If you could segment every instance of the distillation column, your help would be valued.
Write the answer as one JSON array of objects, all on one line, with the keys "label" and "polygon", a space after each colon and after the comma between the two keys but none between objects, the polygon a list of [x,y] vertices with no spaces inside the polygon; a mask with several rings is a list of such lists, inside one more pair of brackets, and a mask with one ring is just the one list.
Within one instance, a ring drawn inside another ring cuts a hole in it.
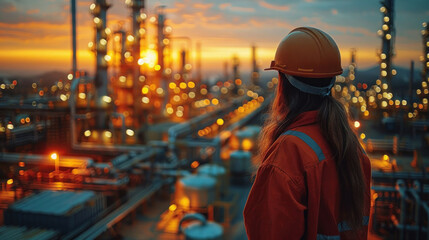
[{"label": "distillation column", "polygon": [[108,78],[107,74],[108,66],[107,62],[111,59],[107,54],[107,41],[106,24],[107,20],[106,16],[107,10],[110,6],[105,0],[96,0],[90,7],[91,12],[94,16],[93,20],[95,25],[96,34],[94,43],[96,55],[96,72],[95,77],[94,84],[96,88],[96,100],[95,100],[97,116],[97,127],[101,129],[107,129],[106,118],[106,112],[105,110],[112,99],[108,95]]}]

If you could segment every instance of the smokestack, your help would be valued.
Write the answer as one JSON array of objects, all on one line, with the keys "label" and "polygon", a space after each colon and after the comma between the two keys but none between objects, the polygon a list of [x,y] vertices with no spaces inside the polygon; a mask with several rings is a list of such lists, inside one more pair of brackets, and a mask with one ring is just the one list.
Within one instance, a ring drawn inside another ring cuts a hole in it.
[{"label": "smokestack", "polygon": [[229,73],[228,69],[229,71],[228,63],[226,60],[224,63],[224,81],[228,81],[229,79]]},{"label": "smokestack", "polygon": [[143,25],[146,18],[146,14],[142,11],[144,8],[144,0],[132,0],[130,1],[126,1],[127,5],[131,8],[132,14],[131,12],[132,31],[134,39],[132,46],[132,52],[133,60],[132,65],[133,87],[133,96],[134,102],[133,100],[134,115],[133,113],[134,119],[134,123],[136,124],[140,122],[139,119],[140,112],[139,107],[141,102],[136,99],[140,99],[140,89],[139,78],[141,74],[140,71],[140,67],[138,63],[140,56],[141,47],[140,44],[141,36],[146,32],[141,30]]},{"label": "smokestack", "polygon": [[255,86],[259,85],[259,70],[257,65],[256,54],[256,47],[254,44],[252,47],[252,64],[253,68],[252,75],[252,84]]},{"label": "smokestack", "polygon": [[389,88],[391,83],[392,75],[392,70],[394,72],[392,68],[392,59],[394,56],[394,42],[395,38],[394,17],[394,0],[382,0],[381,5],[380,11],[382,14],[382,29],[378,31],[378,33],[382,40],[382,45],[380,57],[380,78],[383,83],[387,83]]},{"label": "smokestack", "polygon": [[196,69],[197,73],[196,80],[196,85],[199,86],[201,82],[202,76],[201,56],[201,43],[199,42],[197,42],[196,47],[196,58],[197,56]]}]

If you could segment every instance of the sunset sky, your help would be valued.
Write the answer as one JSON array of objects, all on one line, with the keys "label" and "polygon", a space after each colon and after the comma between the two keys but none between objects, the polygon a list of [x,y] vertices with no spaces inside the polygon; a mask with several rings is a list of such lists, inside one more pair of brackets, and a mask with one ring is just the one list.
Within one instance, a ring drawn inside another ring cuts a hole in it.
[{"label": "sunset sky", "polygon": [[[342,65],[346,66],[350,61],[350,48],[357,48],[357,60],[359,68],[366,68],[377,64],[376,52],[381,46],[381,41],[376,32],[381,27],[382,18],[379,0],[238,0],[233,1],[219,0],[207,0],[203,1],[191,0],[178,1],[170,0],[160,0],[154,1],[146,0],[148,17],[153,16],[155,6],[165,5],[167,17],[172,27],[174,36],[186,36],[191,38],[194,51],[196,42],[200,42],[202,47],[203,71],[206,77],[222,73],[224,61],[230,61],[234,53],[240,57],[242,72],[250,71],[250,46],[254,43],[257,47],[258,62],[261,68],[269,65],[279,41],[292,29],[299,26],[313,26],[321,29],[330,34],[336,41],[342,53]],[[32,75],[52,70],[71,71],[71,30],[69,1],[59,0],[0,0],[0,75]],[[400,1],[396,0],[396,7],[396,56],[393,64],[408,67],[411,59],[415,61],[417,68],[421,68],[419,58],[422,53],[422,40],[420,32],[424,21],[429,21],[429,5],[427,0]],[[87,43],[93,40],[93,25],[89,7],[92,1],[77,0],[78,68],[92,73],[94,69],[94,54],[88,50]],[[128,28],[130,11],[122,0],[111,0],[112,6],[108,11],[108,25],[113,31],[121,20]],[[177,50],[185,43],[173,43]],[[151,38],[156,37],[152,33]]]}]

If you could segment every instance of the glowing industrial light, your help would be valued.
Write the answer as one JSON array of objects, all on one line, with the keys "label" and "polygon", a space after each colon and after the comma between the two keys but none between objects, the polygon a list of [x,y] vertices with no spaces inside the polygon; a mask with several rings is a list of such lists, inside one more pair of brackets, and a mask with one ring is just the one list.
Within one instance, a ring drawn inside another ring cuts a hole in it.
[{"label": "glowing industrial light", "polygon": [[170,26],[166,26],[165,29],[166,34],[167,33],[171,33],[172,31],[172,27]]},{"label": "glowing industrial light", "polygon": [[408,115],[409,118],[413,118],[414,114],[413,116],[413,113],[409,112]]},{"label": "glowing industrial light", "polygon": [[183,112],[181,111],[177,111],[176,114],[177,117],[183,117]]},{"label": "glowing industrial light", "polygon": [[390,21],[390,18],[387,16],[386,15],[383,19],[385,23],[386,21],[386,23]]},{"label": "glowing industrial light", "polygon": [[191,168],[195,168],[194,169],[198,167],[200,164],[198,161],[193,161],[191,164]]},{"label": "glowing industrial light", "polygon": [[175,80],[179,80],[181,77],[182,76],[178,73],[176,73],[175,75],[174,73],[174,78]]},{"label": "glowing industrial light", "polygon": [[80,99],[85,99],[86,98],[86,94],[84,93],[79,93],[78,96]]},{"label": "glowing industrial light", "polygon": [[382,6],[381,8],[380,6],[380,12],[385,13],[386,11],[386,7]]},{"label": "glowing industrial light", "polygon": [[383,77],[387,76],[387,71],[383,70],[382,72],[381,70],[381,74]]},{"label": "glowing industrial light", "polygon": [[381,53],[380,56],[380,58],[384,60],[385,58],[386,60],[386,56],[387,57],[385,53]]},{"label": "glowing industrial light", "polygon": [[152,23],[155,23],[157,19],[155,18],[157,17],[153,16],[148,20]]},{"label": "glowing industrial light", "polygon": [[62,101],[67,101],[68,97],[66,96],[68,95],[62,94],[61,93],[60,98]]},{"label": "glowing industrial light", "polygon": [[386,36],[385,36],[387,40],[390,40],[392,36],[390,35],[392,34],[386,34]]},{"label": "glowing industrial light", "polygon": [[173,99],[175,102],[179,102],[180,100],[180,96],[176,95],[173,97]]},{"label": "glowing industrial light", "polygon": [[175,89],[176,88],[176,84],[174,82],[170,82],[169,85],[170,90],[171,89]]},{"label": "glowing industrial light", "polygon": [[366,138],[366,136],[363,132],[362,134],[361,132],[360,137],[362,140]]},{"label": "glowing industrial light", "polygon": [[10,130],[14,129],[14,127],[12,123],[8,123],[7,126],[8,129]]},{"label": "glowing industrial light", "polygon": [[90,10],[92,11],[96,8],[96,4],[94,3],[93,2],[90,6]]},{"label": "glowing industrial light", "polygon": [[361,127],[359,126],[361,125],[359,121],[355,121],[354,123],[354,127],[357,128]]},{"label": "glowing industrial light", "polygon": [[106,130],[105,132],[104,130],[104,136],[108,138],[111,138],[112,136],[112,132]]},{"label": "glowing industrial light", "polygon": [[388,155],[384,154],[382,158],[383,158],[384,161],[389,161],[389,159],[390,159]]},{"label": "glowing industrial light", "polygon": [[14,184],[12,183],[14,182],[13,179],[8,179],[7,182],[8,185]]},{"label": "glowing industrial light", "polygon": [[126,77],[125,76],[121,76],[120,75],[119,80],[121,83],[125,83],[126,81]]},{"label": "glowing industrial light", "polygon": [[97,24],[101,23],[101,19],[97,17],[96,16],[93,20],[95,24]]},{"label": "glowing industrial light", "polygon": [[417,95],[420,95],[421,93],[421,89],[417,89],[416,91]]},{"label": "glowing industrial light", "polygon": [[191,64],[185,64],[185,69],[189,71],[190,69],[191,71],[192,65]]},{"label": "glowing industrial light", "polygon": [[162,93],[163,95],[164,90],[161,88],[157,88],[156,90],[157,94],[161,95]]},{"label": "glowing industrial light", "polygon": [[28,117],[26,117],[25,120],[26,123],[28,123],[32,120]]},{"label": "glowing industrial light", "polygon": [[397,74],[397,70],[396,69],[392,69],[392,75],[396,75]]},{"label": "glowing industrial light", "polygon": [[111,97],[107,96],[103,96],[102,99],[104,102],[109,103],[112,101]]},{"label": "glowing industrial light", "polygon": [[424,94],[427,94],[425,95],[429,94],[429,90],[428,89],[424,89]]},{"label": "glowing industrial light", "polygon": [[147,97],[143,97],[142,100],[143,103],[148,104],[150,101],[151,100]]},{"label": "glowing industrial light", "polygon": [[249,139],[245,138],[247,139],[243,139],[242,144],[242,149],[246,151],[247,151],[251,150],[253,146],[253,142]]},{"label": "glowing industrial light", "polygon": [[130,35],[129,36],[128,34],[127,39],[129,42],[133,42],[134,40],[134,36]]},{"label": "glowing industrial light", "polygon": [[169,106],[166,110],[168,114],[173,114],[174,113],[174,109],[170,107]]},{"label": "glowing industrial light", "polygon": [[353,103],[357,103],[358,99],[355,97],[353,97],[352,100]]},{"label": "glowing industrial light", "polygon": [[218,105],[219,104],[219,100],[217,98],[213,98],[211,102],[213,105]]},{"label": "glowing industrial light", "polygon": [[145,13],[141,13],[140,16],[141,19],[143,20],[147,18],[147,14]]},{"label": "glowing industrial light", "polygon": [[364,116],[367,117],[369,116],[369,111],[367,109],[364,113]]},{"label": "glowing industrial light", "polygon": [[206,95],[208,93],[207,89],[203,88],[200,90],[200,92],[202,95]]},{"label": "glowing industrial light", "polygon": [[100,40],[100,44],[104,46],[105,45],[107,44],[107,40],[103,38],[101,39]]},{"label": "glowing industrial light", "polygon": [[149,91],[149,87],[146,86],[142,88],[142,94],[147,94]]},{"label": "glowing industrial light", "polygon": [[216,121],[216,123],[220,126],[222,126],[224,124],[224,120],[222,118],[218,118]]},{"label": "glowing industrial light", "polygon": [[189,98],[195,98],[196,94],[195,96],[195,92],[191,92],[188,94]]},{"label": "glowing industrial light", "polygon": [[169,211],[173,212],[177,209],[177,205],[175,204],[173,204],[169,206]]},{"label": "glowing industrial light", "polygon": [[377,33],[380,37],[381,36],[383,35],[383,31],[379,29],[378,31],[377,29]]},{"label": "glowing industrial light", "polygon": [[90,137],[91,135],[91,131],[90,130],[86,130],[84,133],[85,138],[86,137]]},{"label": "glowing industrial light", "polygon": [[67,77],[70,81],[71,80],[73,79],[73,74],[68,74]]},{"label": "glowing industrial light", "polygon": [[167,39],[163,39],[163,43],[164,45],[168,45],[170,42],[170,40],[166,38]]},{"label": "glowing industrial light", "polygon": [[145,34],[146,32],[147,31],[143,28],[140,28],[139,31],[139,33],[141,36]]},{"label": "glowing industrial light", "polygon": [[154,70],[157,71],[159,71],[161,68],[161,66],[157,64],[157,65],[154,66]]},{"label": "glowing industrial light", "polygon": [[423,22],[422,25],[425,29],[427,27],[427,23],[425,22]]},{"label": "glowing industrial light", "polygon": [[387,24],[383,24],[382,27],[383,30],[386,31],[389,29],[388,25]]},{"label": "glowing industrial light", "polygon": [[386,108],[388,104],[387,103],[386,101],[382,101],[381,106],[384,108]]},{"label": "glowing industrial light", "polygon": [[191,81],[189,82],[188,83],[188,87],[192,89],[193,88],[195,87],[195,83]]},{"label": "glowing industrial light", "polygon": [[111,56],[107,55],[104,56],[105,61],[109,62],[111,60]]},{"label": "glowing industrial light", "polygon": [[52,153],[50,156],[50,157],[52,160],[56,160],[58,158],[58,154],[56,153]]},{"label": "glowing industrial light", "polygon": [[186,89],[187,88],[187,84],[185,82],[181,82],[179,85],[180,88],[182,89]]},{"label": "glowing industrial light", "polygon": [[134,131],[131,129],[127,129],[126,132],[127,135],[130,136],[134,136]]}]

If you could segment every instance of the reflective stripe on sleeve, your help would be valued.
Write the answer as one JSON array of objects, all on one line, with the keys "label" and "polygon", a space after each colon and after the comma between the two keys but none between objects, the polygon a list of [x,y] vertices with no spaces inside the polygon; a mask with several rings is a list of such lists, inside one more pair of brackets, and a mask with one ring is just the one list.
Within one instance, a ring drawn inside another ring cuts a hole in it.
[{"label": "reflective stripe on sleeve", "polygon": [[340,236],[336,235],[327,235],[317,234],[317,240],[340,240]]},{"label": "reflective stripe on sleeve", "polygon": [[290,135],[295,136],[299,138],[303,141],[314,151],[317,156],[319,160],[319,162],[325,159],[325,156],[322,151],[318,144],[310,137],[306,134],[298,131],[289,130],[282,134],[283,135]]},{"label": "reflective stripe on sleeve", "polygon": [[[338,224],[338,231],[340,232],[342,232],[347,231],[352,229],[347,225],[347,223],[343,221]],[[362,222],[362,226],[367,226],[369,222],[369,216],[364,216]]]}]

